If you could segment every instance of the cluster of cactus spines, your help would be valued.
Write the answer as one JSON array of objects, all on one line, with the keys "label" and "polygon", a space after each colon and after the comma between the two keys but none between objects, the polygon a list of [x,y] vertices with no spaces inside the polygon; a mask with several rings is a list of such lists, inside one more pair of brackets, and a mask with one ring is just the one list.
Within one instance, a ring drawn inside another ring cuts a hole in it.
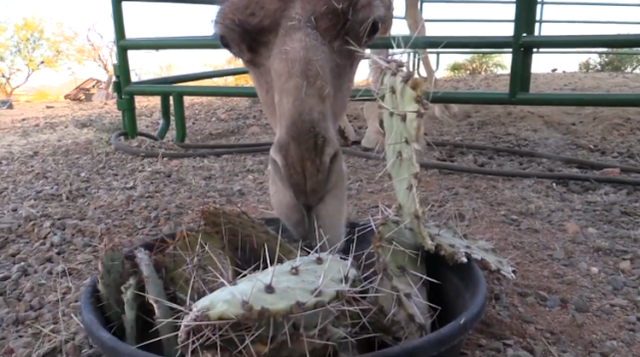
[{"label": "cluster of cactus spines", "polygon": [[233,256],[236,267],[244,271],[265,269],[267,262],[283,261],[294,259],[300,255],[299,249],[292,246],[283,240],[275,233],[261,222],[255,220],[241,211],[226,210],[218,207],[209,207],[201,211],[202,232],[205,234],[223,237],[226,250]]},{"label": "cluster of cactus spines", "polygon": [[188,356],[193,349],[219,351],[237,355],[288,356],[294,357],[313,356],[325,356],[331,344],[344,339],[352,322],[348,315],[357,308],[349,297],[355,295],[360,283],[360,276],[350,260],[333,254],[319,253],[300,257],[278,264],[264,270],[250,274],[236,281],[234,285],[223,287],[193,304],[191,311],[181,322],[179,338],[183,353]]},{"label": "cluster of cactus spines", "polygon": [[400,343],[406,340],[415,340],[430,332],[430,310],[427,298],[426,268],[423,249],[415,239],[411,231],[402,226],[402,221],[392,218],[387,218],[377,229],[376,236],[372,244],[372,249],[376,255],[376,266],[377,280],[374,286],[374,305],[380,309],[372,317],[375,324],[385,330],[386,342],[394,344]]},{"label": "cluster of cactus spines", "polygon": [[191,303],[227,284],[235,278],[233,266],[228,254],[225,249],[225,242],[221,236],[201,233],[196,234],[182,231],[176,234],[175,242],[164,252],[164,260],[165,284],[172,288],[178,297],[186,304]]},{"label": "cluster of cactus spines", "polygon": [[173,357],[177,355],[177,337],[175,333],[176,328],[175,324],[172,320],[172,312],[168,305],[169,301],[166,295],[163,282],[159,277],[153,265],[152,260],[148,251],[141,248],[135,249],[135,258],[145,283],[147,300],[153,306],[155,313],[155,320],[159,333],[162,338],[163,350],[166,357]]},{"label": "cluster of cactus spines", "polygon": [[417,192],[419,181],[419,174],[421,170],[416,158],[416,151],[421,150],[423,141],[423,128],[424,114],[427,108],[420,95],[421,89],[424,84],[410,72],[400,72],[404,66],[401,62],[390,61],[383,71],[380,94],[383,98],[383,120],[385,131],[385,155],[387,163],[387,168],[394,190],[397,201],[397,209],[405,221],[407,226],[414,230],[416,240],[417,238],[427,251],[434,250],[434,243],[428,233],[423,227],[422,213]]}]

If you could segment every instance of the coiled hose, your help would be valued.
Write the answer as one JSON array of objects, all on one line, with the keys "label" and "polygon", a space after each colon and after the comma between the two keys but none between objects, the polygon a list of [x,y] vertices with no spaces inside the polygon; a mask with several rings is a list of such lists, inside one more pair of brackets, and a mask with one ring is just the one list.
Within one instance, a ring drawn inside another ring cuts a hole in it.
[{"label": "coiled hose", "polygon": [[[242,143],[228,144],[176,144],[179,148],[198,151],[172,152],[165,152],[139,149],[127,145],[118,139],[127,135],[126,131],[118,131],[111,136],[111,142],[116,150],[136,156],[151,158],[163,157],[168,158],[187,158],[217,156],[240,154],[267,153],[273,142]],[[640,186],[640,180],[630,178],[566,173],[536,172],[517,170],[505,170],[489,169],[429,161],[419,161],[420,166],[425,169],[433,169],[472,174],[516,178],[535,178],[551,180],[580,181]],[[450,147],[475,150],[501,152],[526,157],[540,158],[587,167],[598,170],[609,168],[618,168],[621,172],[632,173],[640,173],[640,167],[624,165],[610,164],[527,150],[497,147],[485,145],[430,140],[428,144],[437,147]],[[349,147],[342,147],[343,153],[357,157],[376,160],[385,160],[383,155],[359,150]],[[155,141],[160,141],[157,137],[151,134],[139,131],[139,136]]]}]

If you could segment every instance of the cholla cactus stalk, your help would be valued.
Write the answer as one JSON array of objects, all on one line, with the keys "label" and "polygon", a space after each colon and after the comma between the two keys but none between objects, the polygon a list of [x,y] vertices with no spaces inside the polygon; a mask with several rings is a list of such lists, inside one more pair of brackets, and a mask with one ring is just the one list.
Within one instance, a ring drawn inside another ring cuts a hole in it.
[{"label": "cholla cactus stalk", "polygon": [[359,274],[352,266],[351,260],[325,253],[320,253],[297,258],[246,276],[238,280],[235,285],[226,286],[199,300],[192,307],[191,311],[181,322],[179,338],[183,353],[188,356],[195,350],[218,351],[218,355],[229,356],[234,355],[289,356],[293,357],[314,356],[324,356],[332,350],[332,345],[346,338],[347,330],[352,323],[348,317],[354,306],[350,304],[350,296],[354,295],[360,280]]},{"label": "cholla cactus stalk", "polygon": [[175,324],[172,320],[172,313],[169,307],[167,298],[162,280],[158,276],[154,268],[148,251],[141,248],[135,249],[135,258],[144,280],[147,294],[146,295],[147,299],[154,309],[156,326],[162,339],[163,349],[165,357],[174,357],[178,354],[177,345],[177,338],[175,332]]}]

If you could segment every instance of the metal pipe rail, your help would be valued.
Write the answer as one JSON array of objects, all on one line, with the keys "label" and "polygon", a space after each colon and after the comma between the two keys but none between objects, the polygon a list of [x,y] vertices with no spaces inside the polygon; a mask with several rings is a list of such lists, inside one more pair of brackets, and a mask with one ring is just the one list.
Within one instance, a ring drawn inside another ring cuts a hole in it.
[{"label": "metal pipe rail", "polygon": [[[545,6],[552,6],[556,5],[567,6],[596,6],[619,7],[635,7],[640,8],[640,3],[615,3],[593,2],[581,2],[551,1],[539,0],[540,12],[535,21],[537,25],[537,32],[533,35],[542,35],[542,27],[544,23],[569,24],[592,24],[596,25],[601,24],[640,25],[640,21],[610,21],[576,20],[544,20],[544,12]],[[420,11],[424,11],[424,4],[430,3],[447,4],[487,4],[512,5],[516,4],[516,0],[420,0]],[[513,23],[513,20],[499,19],[425,19],[425,23]],[[414,71],[420,72],[420,65],[421,59],[419,55],[416,51],[412,51],[408,56],[408,60],[411,64]],[[458,53],[435,51],[430,51],[430,55],[436,55],[435,72],[439,69],[442,54],[475,54],[479,52],[456,52]],[[601,54],[582,51],[567,51],[566,54]],[[498,51],[493,52],[482,52],[482,54],[506,54],[511,52]],[[623,52],[617,52],[618,55],[637,55],[637,53]],[[535,54],[550,53],[552,52],[540,52],[540,48],[535,48]],[[402,20],[402,17],[395,16],[392,18]]]},{"label": "metal pipe rail", "polygon": [[[530,93],[532,57],[535,49],[594,48],[625,48],[640,47],[640,35],[547,36],[535,35],[537,6],[543,2],[535,0],[516,0],[509,2],[515,4],[514,36],[480,36],[472,37],[450,36],[431,36],[423,37],[401,36],[378,37],[366,48],[373,49],[393,49],[484,50],[488,49],[509,50],[512,55],[509,92],[479,92],[475,91],[455,92],[450,91],[425,93],[425,97],[436,103],[504,105],[565,106],[595,106],[628,107],[640,106],[640,93]],[[131,80],[128,52],[136,50],[199,49],[223,49],[215,36],[198,37],[148,38],[126,38],[122,3],[127,0],[112,0],[113,15],[117,52],[114,87],[118,97],[117,105],[122,114],[123,126],[129,139],[138,135],[135,111],[135,96],[161,96],[162,121],[156,136],[160,139],[164,139],[170,124],[170,99],[173,99],[176,130],[175,142],[182,143],[186,140],[186,128],[184,114],[184,96],[258,97],[253,87],[200,86],[175,85],[190,81],[248,73],[244,67],[219,71],[212,71],[133,82]],[[143,2],[220,5],[225,0],[129,0]],[[369,101],[375,98],[369,90],[353,90],[352,99],[358,101]],[[423,0],[429,2],[485,3],[489,1],[445,0]],[[504,1],[493,1],[492,3],[508,3]]]}]

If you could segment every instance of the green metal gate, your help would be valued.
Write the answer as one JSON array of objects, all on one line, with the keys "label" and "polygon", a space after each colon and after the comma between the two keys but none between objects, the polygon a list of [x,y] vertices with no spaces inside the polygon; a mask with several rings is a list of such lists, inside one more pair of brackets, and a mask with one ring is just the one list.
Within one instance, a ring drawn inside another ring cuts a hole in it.
[{"label": "green metal gate", "polygon": [[[536,23],[540,32],[542,23],[559,21],[545,21],[537,17],[537,7],[547,5],[589,5],[640,6],[635,4],[583,3],[529,0],[502,1],[496,0],[473,1],[467,0],[422,0],[431,3],[515,4],[515,20],[479,20],[475,22],[514,22],[514,36],[480,36],[470,37],[454,36],[438,37],[430,36],[413,38],[409,36],[378,37],[368,48],[373,49],[394,49],[393,43],[407,44],[405,48],[436,50],[429,53],[479,53],[494,53],[506,50],[512,55],[509,92],[449,91],[425,93],[432,103],[504,105],[565,106],[628,107],[640,107],[640,93],[530,93],[532,57],[535,50],[573,48],[578,49],[601,48],[627,48],[640,47],[640,34],[621,35],[549,36],[536,35]],[[177,84],[199,80],[217,78],[248,73],[244,68],[211,71],[132,82],[128,56],[128,52],[134,50],[215,49],[224,49],[214,37],[126,38],[122,5],[124,0],[112,0],[112,5],[117,51],[114,86],[117,96],[117,107],[122,113],[122,123],[129,139],[135,138],[138,134],[135,109],[135,96],[161,96],[162,121],[155,137],[163,140],[170,126],[170,100],[174,101],[175,143],[183,143],[186,138],[184,96],[253,97],[258,97],[253,87],[205,86],[190,86]],[[220,0],[125,0],[140,2],[218,5]],[[374,97],[369,90],[353,90],[352,101],[371,101]],[[564,23],[590,23],[587,21],[560,21]],[[442,52],[442,50],[473,50],[462,52]],[[428,22],[443,22],[443,20],[425,20]],[[469,22],[473,20],[444,20]]]}]

